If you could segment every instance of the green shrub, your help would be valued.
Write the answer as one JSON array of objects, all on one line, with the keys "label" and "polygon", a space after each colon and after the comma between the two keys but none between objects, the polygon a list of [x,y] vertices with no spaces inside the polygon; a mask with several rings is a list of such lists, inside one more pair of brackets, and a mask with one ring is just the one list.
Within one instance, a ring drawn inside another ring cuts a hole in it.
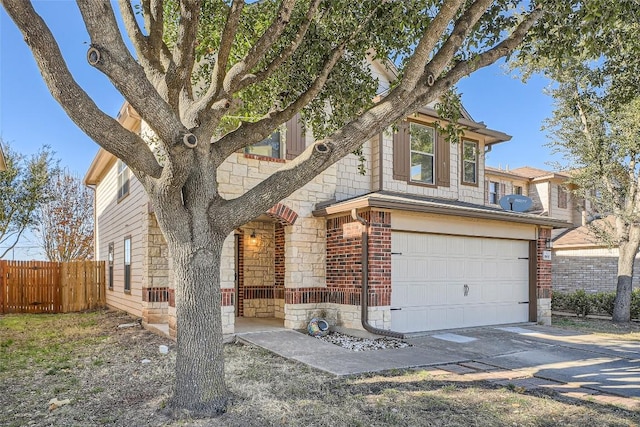
[{"label": "green shrub", "polygon": [[638,288],[632,292],[631,305],[631,318],[634,319],[640,319],[640,289]]},{"label": "green shrub", "polygon": [[[584,317],[590,314],[596,314],[613,316],[613,314],[616,292],[600,292],[593,294],[586,293],[584,290],[578,290],[572,293],[554,292],[552,298],[552,310],[557,311],[568,311]],[[631,302],[631,319],[640,319],[640,288],[636,288],[632,293]]]},{"label": "green shrub", "polygon": [[591,313],[593,308],[591,296],[581,289],[569,295],[569,308],[573,311],[579,316],[585,317]]},{"label": "green shrub", "polygon": [[594,312],[601,314],[606,314],[612,317],[614,308],[615,292],[600,292],[593,295],[593,304]]},{"label": "green shrub", "polygon": [[551,304],[552,306],[552,310],[557,311],[568,311],[572,309],[569,306],[569,294],[557,291],[553,291]]}]

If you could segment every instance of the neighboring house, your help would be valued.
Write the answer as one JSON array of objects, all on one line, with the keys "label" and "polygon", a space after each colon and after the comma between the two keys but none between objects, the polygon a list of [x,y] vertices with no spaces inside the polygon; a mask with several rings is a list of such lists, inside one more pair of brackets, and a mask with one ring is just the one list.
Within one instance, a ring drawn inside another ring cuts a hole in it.
[{"label": "neighboring house", "polygon": [[[487,179],[485,183],[487,195],[487,203],[496,205],[501,196],[512,194],[520,194],[530,197],[533,203],[532,209],[528,212],[567,221],[575,226],[583,224],[586,220],[585,201],[577,201],[570,191],[569,175],[525,166],[510,170],[505,170],[487,167],[486,172]],[[554,237],[561,232],[556,230]]]},{"label": "neighboring house", "polygon": [[[448,144],[435,130],[436,112],[427,106],[404,120],[394,134],[391,130],[363,143],[367,175],[359,175],[356,155],[347,156],[261,216],[230,234],[223,248],[221,272],[223,332],[233,332],[236,316],[281,318],[286,328],[304,328],[312,317],[322,315],[334,324],[350,328],[362,328],[360,311],[363,278],[368,282],[368,321],[373,327],[409,332],[532,321],[550,323],[551,263],[541,257],[550,240],[552,228],[569,226],[565,221],[535,214],[507,212],[486,203],[484,154],[492,145],[508,141],[510,137],[473,120],[467,113],[460,122],[466,130],[459,144]],[[95,187],[96,258],[108,261],[107,303],[141,317],[145,323],[169,323],[171,334],[175,334],[174,290],[167,248],[144,191],[124,163],[100,149],[86,175],[85,183]],[[230,198],[244,193],[312,143],[310,132],[302,133],[296,120],[257,147],[231,155],[218,171],[221,194]],[[139,132],[145,126],[132,109],[125,104],[118,117],[123,126]],[[362,222],[368,223],[368,272],[362,273]]]},{"label": "neighboring house", "polygon": [[[617,278],[618,249],[609,247],[594,236],[588,225],[595,218],[589,215],[590,207],[588,201],[578,200],[567,190],[570,175],[526,167],[518,168],[511,171],[487,167],[485,173],[486,177],[487,199],[489,203],[506,194],[521,194],[529,196],[533,201],[533,208],[528,212],[564,219],[572,223],[572,227],[553,230],[552,249],[552,282],[554,290],[569,292],[582,289],[588,292],[615,291]],[[640,283],[640,269],[636,269],[634,276],[634,283]],[[603,221],[612,222],[612,217],[595,220],[599,222]],[[494,197],[493,190],[498,189],[499,194]]]},{"label": "neighboring house", "polygon": [[[572,292],[580,289],[590,292],[610,292],[616,290],[617,282],[618,259],[619,253],[617,247],[611,247],[596,238],[588,225],[583,225],[567,230],[553,241],[553,277],[554,289],[564,292]],[[593,225],[602,227],[604,222],[609,223],[604,227],[615,227],[614,218],[610,217],[595,220]],[[637,288],[640,281],[640,268],[634,268],[633,286]],[[636,264],[640,257],[640,253],[636,257]]]},{"label": "neighboring house", "polygon": [[5,171],[6,169],[6,165],[4,156],[1,144],[0,146],[0,171]]}]

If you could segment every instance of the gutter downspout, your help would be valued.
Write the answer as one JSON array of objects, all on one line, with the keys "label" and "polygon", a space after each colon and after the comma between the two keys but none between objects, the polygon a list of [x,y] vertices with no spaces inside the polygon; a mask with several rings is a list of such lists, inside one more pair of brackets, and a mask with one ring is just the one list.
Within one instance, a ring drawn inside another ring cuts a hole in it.
[{"label": "gutter downspout", "polygon": [[395,331],[380,329],[373,326],[368,323],[368,274],[369,270],[368,265],[368,230],[369,224],[364,218],[357,214],[356,208],[351,210],[351,215],[353,219],[358,221],[363,225],[362,238],[362,250],[361,259],[362,271],[361,316],[361,322],[364,329],[374,334],[401,339],[405,339],[405,334]]}]

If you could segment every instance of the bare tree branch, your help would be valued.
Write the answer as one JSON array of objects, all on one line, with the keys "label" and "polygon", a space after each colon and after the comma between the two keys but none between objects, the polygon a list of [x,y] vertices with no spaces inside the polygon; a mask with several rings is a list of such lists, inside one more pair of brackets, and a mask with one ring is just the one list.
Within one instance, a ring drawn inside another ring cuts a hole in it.
[{"label": "bare tree branch", "polygon": [[222,34],[220,46],[213,72],[213,76],[210,87],[203,101],[209,108],[211,101],[220,90],[224,79],[226,75],[226,69],[228,65],[229,57],[237,31],[239,24],[241,15],[245,4],[244,0],[234,0],[229,11],[224,30]]},{"label": "bare tree branch", "polygon": [[[477,70],[492,64],[499,59],[514,51],[523,40],[529,30],[542,15],[544,10],[537,8],[529,13],[529,14],[516,28],[511,35],[492,48],[468,60],[459,62],[441,77],[436,79],[433,85],[440,89],[450,87],[452,82],[456,82],[461,78],[468,75]],[[420,79],[416,90],[415,105],[418,109],[420,102],[424,102],[424,96],[429,93],[431,84],[429,75],[425,74]]]},{"label": "bare tree branch", "polygon": [[[200,17],[201,0],[187,0],[179,2],[180,6],[180,19],[178,25],[178,38],[175,46],[173,50],[173,58],[175,62],[175,67],[169,67],[166,77],[169,90],[168,95],[168,102],[176,111],[180,105],[180,100],[186,103],[193,100],[191,78],[195,61],[195,46],[197,42],[197,33]],[[184,110],[188,106],[182,106]]]},{"label": "bare tree branch", "polygon": [[226,93],[234,93],[236,84],[261,60],[268,51],[276,42],[290,21],[290,20],[296,0],[282,0],[277,16],[271,24],[243,59],[232,66],[228,72],[224,80],[223,89]]},{"label": "bare tree branch", "polygon": [[328,57],[318,75],[308,89],[304,92],[293,102],[283,110],[268,113],[264,118],[252,123],[242,122],[240,127],[226,135],[212,145],[212,152],[216,157],[224,159],[238,149],[260,141],[268,136],[273,129],[290,119],[321,92],[329,78],[331,72],[342,57],[349,43],[356,39],[364,29],[366,25],[375,15],[382,2],[368,14],[368,15],[349,36],[332,51]]},{"label": "bare tree branch", "polygon": [[292,42],[270,63],[262,70],[254,74],[249,74],[240,80],[237,90],[240,90],[252,84],[260,83],[268,78],[287,60],[295,53],[303,41],[306,34],[322,0],[313,0],[310,4],[304,20],[301,24]]},{"label": "bare tree branch", "polygon": [[423,69],[421,74],[431,75],[435,77],[439,76],[449,63],[464,41],[471,32],[476,24],[482,17],[486,10],[493,2],[492,0],[480,0],[474,2],[462,15],[456,22],[452,32],[443,45]]},{"label": "bare tree branch", "polygon": [[216,155],[223,159],[235,151],[243,147],[259,141],[265,138],[278,126],[290,119],[321,92],[325,85],[331,72],[344,53],[345,49],[344,43],[332,51],[329,57],[325,62],[321,71],[309,88],[285,109],[267,114],[264,118],[252,123],[243,122],[239,128],[229,133],[212,145]]},{"label": "bare tree branch", "polygon": [[415,86],[420,78],[424,73],[425,66],[429,61],[435,47],[447,28],[451,20],[455,17],[459,10],[465,2],[464,0],[449,0],[444,2],[438,13],[428,25],[411,58],[404,69],[403,74],[403,79],[400,85],[404,90],[411,91]]},{"label": "bare tree branch", "polygon": [[152,177],[159,177],[162,169],[145,142],[136,135],[120,126],[113,118],[103,113],[86,93],[74,80],[64,60],[57,44],[50,30],[41,18],[35,11],[30,3],[22,0],[1,0],[5,9],[20,29],[38,64],[44,79],[51,93],[74,122],[95,141],[108,151],[120,158],[127,159],[127,163],[133,168],[139,170]]},{"label": "bare tree branch", "polygon": [[160,60],[160,54],[153,49],[149,42],[149,40],[143,33],[138,24],[132,4],[129,0],[119,0],[119,5],[125,28],[134,47],[138,58],[144,66],[145,70],[148,69],[147,76],[149,79],[158,80],[157,76],[149,76],[151,70],[158,75],[164,71],[163,66]]},{"label": "bare tree branch", "polygon": [[[159,94],[147,77],[144,70],[134,59],[120,37],[118,26],[109,0],[79,0],[78,4],[88,31],[92,38],[92,47],[99,51],[95,67],[107,75],[118,90],[153,129],[164,144],[176,144],[180,142],[183,134],[187,131],[176,114]],[[165,146],[168,152],[171,146]]]}]

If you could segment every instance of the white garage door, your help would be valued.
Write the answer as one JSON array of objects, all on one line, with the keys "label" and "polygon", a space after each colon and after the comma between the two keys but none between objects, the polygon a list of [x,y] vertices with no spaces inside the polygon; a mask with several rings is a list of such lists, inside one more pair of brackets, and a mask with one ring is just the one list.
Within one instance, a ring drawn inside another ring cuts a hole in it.
[{"label": "white garage door", "polygon": [[392,232],[392,273],[391,322],[392,330],[403,332],[413,332],[454,328],[522,322],[528,321],[529,311],[529,282],[528,265],[529,245],[527,241],[416,233]]}]

